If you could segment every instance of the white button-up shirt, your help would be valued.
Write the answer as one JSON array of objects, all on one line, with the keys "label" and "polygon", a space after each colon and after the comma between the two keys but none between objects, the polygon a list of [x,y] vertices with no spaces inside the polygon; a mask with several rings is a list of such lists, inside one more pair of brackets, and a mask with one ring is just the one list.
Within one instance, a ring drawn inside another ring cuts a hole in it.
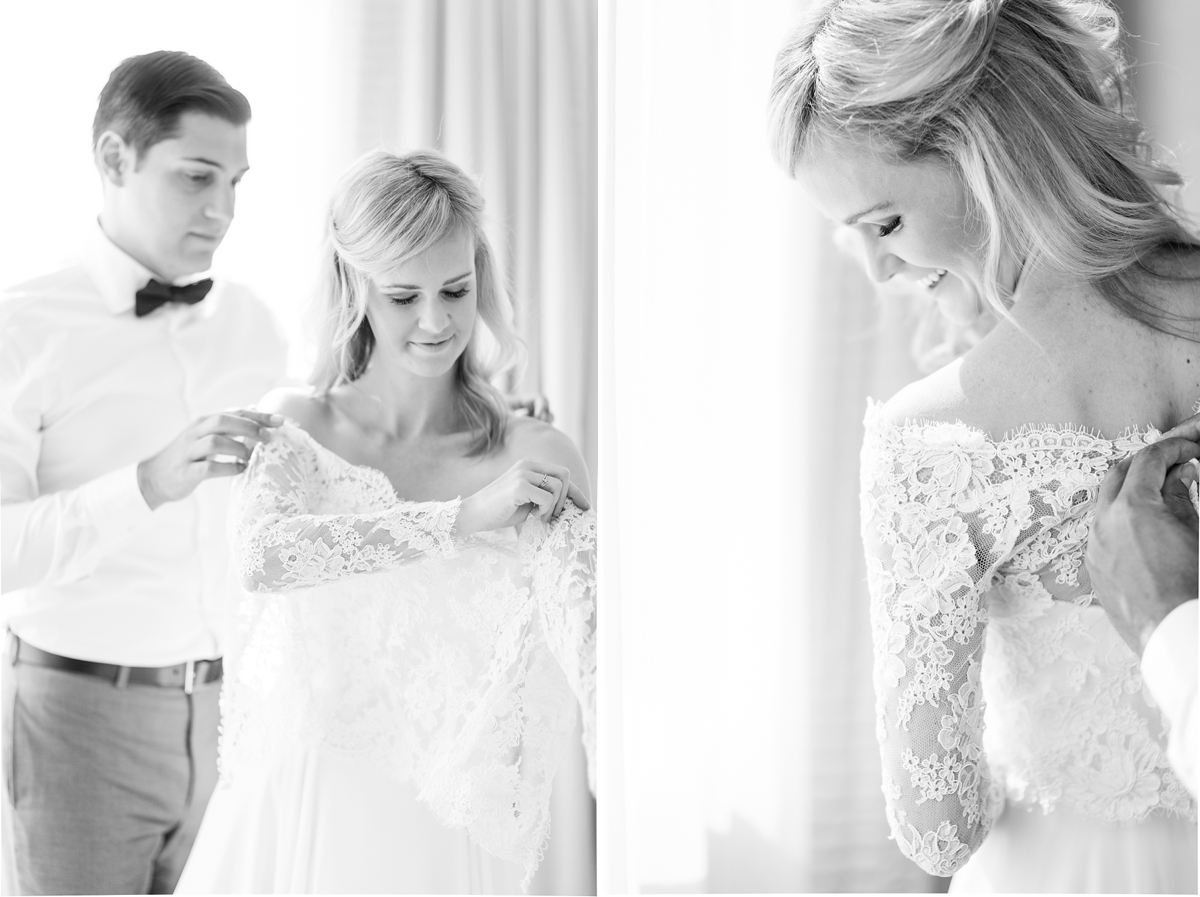
[{"label": "white button-up shirt", "polygon": [[268,310],[243,287],[217,280],[206,299],[195,305],[168,304],[141,318],[134,317],[134,295],[153,274],[109,241],[97,225],[79,264],[6,291],[0,304],[0,613],[14,633],[37,647],[69,657],[134,666],[162,666],[220,656],[227,597],[228,550],[224,526],[230,478],[208,479],[190,497],[149,510],[137,483],[136,464],[157,453],[199,416],[249,405],[282,380],[286,361],[286,345]]},{"label": "white button-up shirt", "polygon": [[1194,797],[1200,785],[1200,710],[1197,706],[1198,674],[1198,622],[1200,618],[1200,601],[1189,600],[1176,607],[1157,627],[1146,644],[1141,663],[1144,683],[1159,704],[1171,725],[1168,744],[1168,758],[1173,768]]}]

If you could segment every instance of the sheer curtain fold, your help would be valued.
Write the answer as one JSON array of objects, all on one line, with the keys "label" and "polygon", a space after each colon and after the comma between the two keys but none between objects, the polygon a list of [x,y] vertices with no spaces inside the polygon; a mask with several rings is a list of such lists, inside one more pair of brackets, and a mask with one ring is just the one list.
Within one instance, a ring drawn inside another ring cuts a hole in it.
[{"label": "sheer curtain fold", "polygon": [[[595,480],[597,470],[596,275],[597,8],[594,0],[355,0],[346,3],[337,40],[344,88],[334,152],[343,168],[364,151],[380,147],[398,152],[420,147],[434,147],[479,179],[487,204],[487,228],[514,299],[517,328],[529,351],[524,374],[510,386],[518,394],[542,393],[549,399],[556,425],[576,441]],[[549,850],[532,887],[533,892],[589,893],[595,890],[594,804],[588,792],[582,751],[574,750],[556,777],[552,806],[553,826]]]}]

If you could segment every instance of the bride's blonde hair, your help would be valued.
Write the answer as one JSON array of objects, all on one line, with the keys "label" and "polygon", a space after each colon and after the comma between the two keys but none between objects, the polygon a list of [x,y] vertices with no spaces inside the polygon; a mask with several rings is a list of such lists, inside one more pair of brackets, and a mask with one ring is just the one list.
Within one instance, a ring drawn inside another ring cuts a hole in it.
[{"label": "bride's blonde hair", "polygon": [[1116,11],[1098,0],[828,0],[815,8],[778,55],[770,103],[776,157],[792,173],[812,150],[840,140],[875,146],[899,161],[939,158],[962,179],[968,198],[971,232],[979,232],[984,274],[984,299],[1000,316],[1009,316],[999,274],[1005,251],[1020,263],[1043,262],[1074,279],[1093,284],[1101,296],[1122,313],[1160,331],[1195,339],[1182,325],[1196,316],[1173,314],[1145,296],[1139,280],[1146,275],[1174,280],[1178,275],[1159,266],[1162,251],[1183,255],[1199,245],[1160,190],[1182,184],[1177,172],[1155,160],[1141,123],[1133,115]]},{"label": "bride's blonde hair", "polygon": [[383,275],[454,233],[464,232],[473,236],[478,317],[469,344],[456,364],[457,401],[465,421],[478,434],[470,454],[484,454],[503,444],[509,412],[505,397],[492,382],[524,361],[524,347],[514,329],[512,303],[502,284],[482,222],[484,200],[475,182],[452,162],[434,151],[420,150],[397,156],[383,151],[372,151],[357,161],[338,182],[327,220],[321,293],[317,308],[317,361],[310,381],[319,394],[360,377],[367,368],[376,341],[366,314],[370,277]]}]

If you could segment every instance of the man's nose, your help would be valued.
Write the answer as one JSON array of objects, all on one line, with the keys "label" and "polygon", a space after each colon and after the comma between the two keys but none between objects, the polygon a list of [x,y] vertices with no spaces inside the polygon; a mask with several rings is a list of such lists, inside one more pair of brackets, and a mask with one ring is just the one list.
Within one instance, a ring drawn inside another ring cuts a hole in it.
[{"label": "man's nose", "polygon": [[216,193],[205,207],[205,214],[207,218],[219,220],[227,224],[234,218],[235,204],[235,188],[231,185],[226,187],[218,189]]}]

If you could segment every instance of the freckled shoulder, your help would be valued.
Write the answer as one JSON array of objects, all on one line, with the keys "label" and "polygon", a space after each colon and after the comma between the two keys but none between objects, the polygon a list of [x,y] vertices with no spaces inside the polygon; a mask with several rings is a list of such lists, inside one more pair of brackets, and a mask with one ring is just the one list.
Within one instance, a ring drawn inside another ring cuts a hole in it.
[{"label": "freckled shoulder", "polygon": [[571,439],[551,425],[533,418],[512,415],[509,420],[506,454],[514,461],[524,458],[546,462],[566,467],[570,470],[572,482],[578,485],[590,500],[591,494],[589,473],[581,453]]}]

